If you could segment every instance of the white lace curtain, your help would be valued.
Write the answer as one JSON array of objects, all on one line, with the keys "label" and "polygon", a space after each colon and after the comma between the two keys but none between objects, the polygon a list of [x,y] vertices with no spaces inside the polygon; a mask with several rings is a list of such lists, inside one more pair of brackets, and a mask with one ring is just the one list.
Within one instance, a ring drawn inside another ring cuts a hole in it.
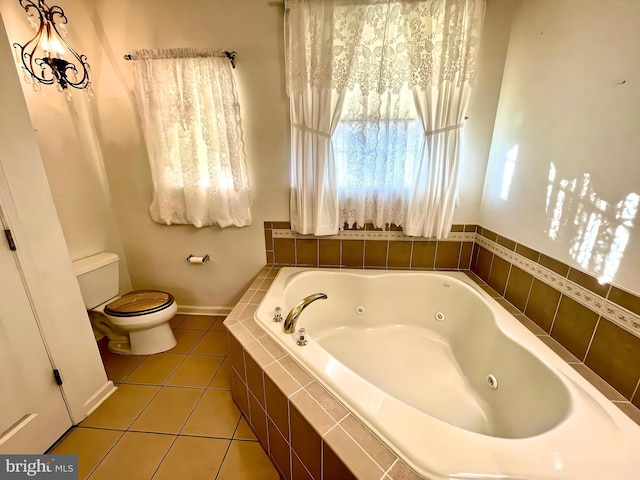
[{"label": "white lace curtain", "polygon": [[291,106],[292,166],[291,227],[300,233],[321,235],[334,234],[344,225],[371,221],[380,228],[391,222],[402,226],[407,235],[446,238],[451,225],[456,196],[460,133],[475,73],[475,63],[484,14],[484,0],[378,0],[370,3],[353,0],[287,0],[288,13],[285,26],[287,83]]},{"label": "white lace curtain", "polygon": [[216,225],[221,227],[234,226],[240,227],[251,225],[250,195],[241,126],[239,103],[229,60],[216,51],[188,49],[142,50],[133,52],[136,93],[151,168],[154,191],[149,213],[154,222],[165,224],[191,224],[197,227]]}]

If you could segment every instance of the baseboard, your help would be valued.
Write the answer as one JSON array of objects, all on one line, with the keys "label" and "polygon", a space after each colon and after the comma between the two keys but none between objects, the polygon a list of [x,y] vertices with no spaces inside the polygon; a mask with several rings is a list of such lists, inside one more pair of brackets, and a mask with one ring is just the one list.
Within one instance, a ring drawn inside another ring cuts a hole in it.
[{"label": "baseboard", "polygon": [[232,307],[203,306],[202,306],[179,305],[177,314],[192,315],[207,315],[222,316],[226,316],[232,311]]},{"label": "baseboard", "polygon": [[117,388],[112,381],[109,380],[100,388],[84,403],[84,407],[86,412],[86,416],[88,416],[92,413],[117,390]]}]

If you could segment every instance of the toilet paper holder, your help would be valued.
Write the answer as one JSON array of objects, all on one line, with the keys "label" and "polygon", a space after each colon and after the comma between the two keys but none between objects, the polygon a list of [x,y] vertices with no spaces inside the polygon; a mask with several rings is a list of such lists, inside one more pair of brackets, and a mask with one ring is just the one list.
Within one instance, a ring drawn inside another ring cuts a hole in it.
[{"label": "toilet paper holder", "polygon": [[188,262],[193,263],[203,264],[208,261],[210,260],[210,258],[209,254],[205,254],[204,256],[198,256],[191,254],[190,253],[186,259]]}]

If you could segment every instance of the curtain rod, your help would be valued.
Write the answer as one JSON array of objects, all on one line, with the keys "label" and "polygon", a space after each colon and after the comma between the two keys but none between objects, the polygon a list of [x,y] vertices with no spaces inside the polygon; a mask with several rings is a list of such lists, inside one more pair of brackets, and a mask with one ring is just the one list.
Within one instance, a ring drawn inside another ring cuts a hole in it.
[{"label": "curtain rod", "polygon": [[[123,58],[128,61],[132,61],[141,58],[172,58],[205,57],[225,57],[229,59],[231,65],[235,70],[235,60],[237,56],[237,52],[233,51],[205,50],[175,49],[180,51],[181,54],[168,56],[160,53],[157,56],[152,53],[143,56],[139,55],[140,51],[124,55]],[[157,52],[165,51],[169,51],[172,49],[168,49],[164,50],[160,50]]]}]

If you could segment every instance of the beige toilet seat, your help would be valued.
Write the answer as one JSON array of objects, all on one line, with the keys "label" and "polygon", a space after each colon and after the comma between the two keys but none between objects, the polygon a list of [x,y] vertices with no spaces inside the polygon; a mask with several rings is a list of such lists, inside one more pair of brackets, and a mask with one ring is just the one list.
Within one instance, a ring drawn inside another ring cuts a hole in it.
[{"label": "beige toilet seat", "polygon": [[118,317],[129,317],[149,314],[166,309],[174,303],[174,297],[170,294],[166,292],[151,290],[136,290],[128,293],[111,302],[105,306],[104,311],[107,315]]}]

